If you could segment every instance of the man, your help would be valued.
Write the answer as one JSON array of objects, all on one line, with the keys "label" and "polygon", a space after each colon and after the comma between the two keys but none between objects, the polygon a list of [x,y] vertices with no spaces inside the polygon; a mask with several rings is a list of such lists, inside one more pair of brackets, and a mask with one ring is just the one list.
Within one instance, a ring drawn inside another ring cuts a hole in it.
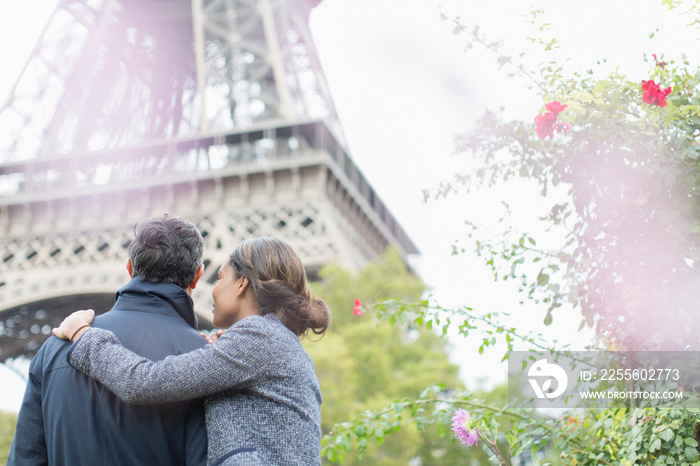
[{"label": "man", "polygon": [[[70,367],[67,357],[71,344],[52,336],[41,348],[31,363],[28,384],[18,419],[15,435],[7,465],[140,465],[204,465],[206,461],[206,434],[202,400],[154,406],[126,405],[102,385]],[[187,220],[171,215],[146,220],[135,228],[135,239],[130,243],[127,268],[132,280],[117,292],[115,305],[110,311],[94,319],[92,325],[111,330],[127,348],[152,360],[160,360],[169,355],[192,351],[205,345],[206,341],[198,332],[191,294],[203,273],[203,239],[197,229]]]}]

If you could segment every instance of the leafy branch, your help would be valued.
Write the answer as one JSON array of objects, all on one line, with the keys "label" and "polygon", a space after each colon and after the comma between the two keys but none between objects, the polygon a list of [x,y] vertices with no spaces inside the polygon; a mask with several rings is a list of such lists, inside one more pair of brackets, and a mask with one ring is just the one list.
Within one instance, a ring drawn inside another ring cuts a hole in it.
[{"label": "leafy branch", "polygon": [[[354,420],[337,424],[333,428],[322,440],[322,454],[331,461],[342,462],[344,452],[349,452],[356,445],[358,457],[362,458],[371,438],[381,445],[385,436],[400,430],[402,426],[414,423],[419,431],[424,431],[430,426],[435,425],[440,435],[445,436],[452,412],[458,407],[467,407],[479,417],[479,431],[487,437],[487,443],[495,456],[500,458],[501,464],[511,464],[510,459],[516,457],[529,447],[545,442],[547,438],[560,438],[563,428],[566,432],[565,420],[538,417],[529,410],[520,410],[492,405],[482,400],[471,399],[467,392],[445,396],[444,385],[438,384],[423,391],[418,399],[403,398],[380,410],[369,410],[359,413]],[[502,452],[497,444],[499,422],[496,416],[508,418],[523,425],[518,430],[523,433],[525,424],[531,433],[524,436],[511,435],[508,439],[509,446],[508,453]],[[585,445],[576,436],[566,440],[580,449]]]},{"label": "leafy branch", "polygon": [[452,32],[455,35],[462,33],[466,33],[470,39],[467,46],[469,48],[473,47],[473,42],[482,46],[488,51],[492,53],[497,57],[498,69],[507,66],[514,68],[518,74],[525,77],[536,87],[544,93],[548,92],[537,79],[529,72],[528,72],[523,64],[516,64],[510,56],[500,53],[500,42],[492,42],[487,39],[485,35],[481,34],[478,26],[470,28],[461,23],[461,18],[458,16],[451,18],[441,12],[440,17],[443,21],[451,21],[454,25]]},{"label": "leafy branch", "polygon": [[457,334],[466,337],[481,327],[482,343],[479,348],[479,354],[483,354],[486,347],[497,345],[497,337],[502,336],[506,344],[506,351],[501,361],[508,360],[508,353],[514,350],[514,341],[520,341],[529,345],[527,347],[548,352],[556,356],[564,356],[572,360],[590,364],[574,356],[570,351],[566,350],[567,345],[560,349],[556,347],[557,341],[550,342],[540,334],[522,334],[513,326],[508,326],[497,320],[501,313],[491,312],[481,315],[474,314],[472,308],[466,307],[451,309],[426,300],[415,303],[407,303],[394,299],[388,299],[376,303],[371,306],[377,310],[377,319],[387,319],[392,324],[400,323],[404,325],[408,323],[430,329],[437,328],[444,337],[450,329],[456,327]]}]

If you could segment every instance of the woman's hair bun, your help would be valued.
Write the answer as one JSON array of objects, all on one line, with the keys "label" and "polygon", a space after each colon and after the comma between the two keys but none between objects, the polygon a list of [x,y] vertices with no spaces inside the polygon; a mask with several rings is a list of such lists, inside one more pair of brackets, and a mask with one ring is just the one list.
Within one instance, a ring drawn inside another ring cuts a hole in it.
[{"label": "woman's hair bun", "polygon": [[310,331],[320,336],[328,330],[331,320],[330,310],[324,301],[313,296],[307,284],[305,271],[300,259],[289,244],[276,238],[262,237],[244,241],[238,245],[232,254],[230,261],[235,273],[248,279],[258,299],[260,313],[264,315],[273,312],[279,316],[284,325],[297,335],[306,335]]}]

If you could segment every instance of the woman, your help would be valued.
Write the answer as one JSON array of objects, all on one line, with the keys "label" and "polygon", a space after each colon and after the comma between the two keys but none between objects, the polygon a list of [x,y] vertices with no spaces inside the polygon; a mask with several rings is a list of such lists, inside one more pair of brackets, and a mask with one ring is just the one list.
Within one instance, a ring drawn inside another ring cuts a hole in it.
[{"label": "woman", "polygon": [[227,328],[214,343],[199,350],[153,362],[122,347],[112,332],[88,326],[92,313],[80,310],[68,317],[54,333],[58,336],[76,341],[68,356],[71,365],[101,382],[126,402],[138,404],[156,404],[209,396],[206,402],[206,418],[209,465],[321,465],[320,451],[321,423],[320,412],[321,394],[313,363],[297,338],[309,331],[323,335],[330,323],[330,313],[325,303],[310,294],[301,260],[288,244],[275,238],[258,238],[242,242],[218,272],[218,281],[212,293],[214,299],[213,322],[216,327]]}]

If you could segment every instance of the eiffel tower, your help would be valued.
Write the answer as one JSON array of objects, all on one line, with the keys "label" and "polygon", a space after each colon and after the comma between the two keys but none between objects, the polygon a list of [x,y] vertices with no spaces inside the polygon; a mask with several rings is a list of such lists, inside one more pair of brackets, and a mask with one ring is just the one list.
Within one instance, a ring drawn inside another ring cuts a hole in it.
[{"label": "eiffel tower", "polygon": [[200,322],[210,326],[211,292],[217,269],[241,239],[270,234],[287,240],[298,251],[312,278],[322,265],[332,261],[356,269],[394,244],[405,256],[418,251],[350,157],[308,27],[309,14],[321,0],[61,0],[0,111],[0,362],[31,357],[62,318],[73,310],[91,307],[102,313],[112,306],[115,291],[128,281],[124,262],[135,222],[167,211],[193,220],[205,237],[205,278],[193,297]]}]

